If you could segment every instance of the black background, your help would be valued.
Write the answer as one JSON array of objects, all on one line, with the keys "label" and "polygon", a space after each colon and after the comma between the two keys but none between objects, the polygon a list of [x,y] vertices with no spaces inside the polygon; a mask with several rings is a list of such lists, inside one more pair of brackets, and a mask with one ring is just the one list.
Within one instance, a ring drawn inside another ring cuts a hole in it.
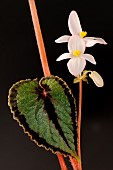
[{"label": "black background", "polygon": [[[86,51],[94,56],[98,64],[95,66],[87,62],[87,69],[97,70],[103,77],[105,84],[103,88],[97,88],[90,79],[88,84],[83,84],[82,132],[82,148],[83,170],[111,170],[113,166],[113,103],[112,105],[113,97],[113,81],[112,79],[113,69],[113,16],[112,1],[109,0],[105,1],[92,1],[86,0],[82,2],[81,0],[62,0],[52,1],[36,0],[36,3],[39,17],[47,55],[50,68],[52,74],[63,78],[68,84],[76,98],[78,105],[78,85],[73,85],[73,76],[68,71],[66,65],[67,61],[56,62],[56,58],[62,53],[67,52],[67,48],[66,44],[57,44],[53,41],[64,34],[70,35],[67,24],[68,17],[71,10],[76,10],[79,16],[83,30],[88,32],[88,36],[103,37],[109,45],[101,45],[97,44],[93,47],[86,50]],[[14,121],[10,112],[7,102],[8,90],[17,81],[28,78],[41,78],[43,74],[32,23],[28,2],[27,0],[4,0],[0,2],[0,170],[60,170],[60,167],[58,163],[57,156],[48,151],[48,152],[42,148],[38,148],[29,138],[18,125],[17,121]]]}]

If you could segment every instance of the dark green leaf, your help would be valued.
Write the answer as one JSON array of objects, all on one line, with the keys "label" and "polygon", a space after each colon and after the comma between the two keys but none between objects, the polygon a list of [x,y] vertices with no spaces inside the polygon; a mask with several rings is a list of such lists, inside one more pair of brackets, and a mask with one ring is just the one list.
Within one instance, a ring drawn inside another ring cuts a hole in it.
[{"label": "dark green leaf", "polygon": [[77,158],[76,149],[75,147],[76,143],[76,108],[75,101],[68,86],[67,85],[62,79],[56,76],[49,76],[51,77],[42,78],[39,82],[38,79],[30,80],[25,80],[18,82],[12,86],[9,92],[9,98],[8,100],[10,108],[13,114],[14,119],[18,121],[20,126],[22,126],[24,130],[37,145],[45,147],[47,150],[49,149],[55,153],[59,152],[65,155],[70,155]]}]

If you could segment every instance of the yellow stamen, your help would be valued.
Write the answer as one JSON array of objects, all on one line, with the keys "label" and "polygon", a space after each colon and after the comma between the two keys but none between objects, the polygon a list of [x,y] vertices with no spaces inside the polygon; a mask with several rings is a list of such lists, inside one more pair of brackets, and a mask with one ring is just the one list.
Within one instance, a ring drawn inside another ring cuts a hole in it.
[{"label": "yellow stamen", "polygon": [[87,32],[86,31],[82,31],[81,33],[80,31],[80,35],[82,38],[86,36],[87,34]]},{"label": "yellow stamen", "polygon": [[80,50],[75,50],[73,53],[74,56],[78,57],[80,54],[81,53]]}]

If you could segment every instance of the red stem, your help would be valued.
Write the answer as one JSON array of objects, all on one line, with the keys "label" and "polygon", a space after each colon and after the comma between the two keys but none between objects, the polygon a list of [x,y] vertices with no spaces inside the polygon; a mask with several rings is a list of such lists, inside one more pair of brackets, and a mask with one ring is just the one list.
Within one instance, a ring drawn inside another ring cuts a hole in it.
[{"label": "red stem", "polygon": [[78,161],[74,158],[70,156],[69,156],[71,164],[73,168],[73,170],[79,170],[79,166]]},{"label": "red stem", "polygon": [[48,63],[45,49],[42,35],[40,25],[38,16],[36,7],[35,2],[34,0],[28,0],[30,8],[32,19],[34,27],[35,34],[38,47],[41,61],[42,66],[44,74],[44,76],[50,76],[51,73],[50,72]]},{"label": "red stem", "polygon": [[[50,76],[51,74],[50,72],[48,63],[45,49],[42,35],[39,21],[36,7],[35,2],[34,0],[28,0],[31,13],[33,23],[35,34],[38,47],[41,61],[42,66],[44,74],[44,76]],[[61,154],[57,154],[58,158],[61,168],[61,170],[67,170],[67,169],[63,156]]]},{"label": "red stem", "polygon": [[[78,118],[78,123],[77,121],[78,125],[78,131],[77,129],[78,135],[78,149],[77,147],[78,151],[78,155],[81,161],[81,117],[82,103],[82,79],[79,84],[79,105]],[[82,165],[80,160],[80,165],[79,169],[82,170]]]},{"label": "red stem", "polygon": [[71,164],[74,170],[82,170],[81,155],[81,117],[82,103],[82,79],[79,84],[79,102],[78,117],[77,123],[78,125],[78,130],[77,128],[78,138],[77,145],[78,155],[80,159],[80,163],[78,163],[78,161],[74,158],[70,157],[72,156],[69,157],[71,162]]},{"label": "red stem", "polygon": [[63,156],[61,154],[57,154],[57,156],[59,161],[60,167],[61,165],[61,170],[67,170],[67,169]]}]

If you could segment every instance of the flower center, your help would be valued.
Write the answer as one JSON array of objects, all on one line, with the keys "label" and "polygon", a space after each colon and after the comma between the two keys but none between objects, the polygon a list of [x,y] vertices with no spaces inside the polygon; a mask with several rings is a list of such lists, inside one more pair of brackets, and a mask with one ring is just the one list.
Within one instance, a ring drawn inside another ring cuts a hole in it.
[{"label": "flower center", "polygon": [[82,31],[81,33],[80,31],[80,35],[83,39],[87,34],[87,32],[86,31]]},{"label": "flower center", "polygon": [[73,56],[74,56],[78,57],[81,53],[80,50],[76,50],[73,52]]}]

